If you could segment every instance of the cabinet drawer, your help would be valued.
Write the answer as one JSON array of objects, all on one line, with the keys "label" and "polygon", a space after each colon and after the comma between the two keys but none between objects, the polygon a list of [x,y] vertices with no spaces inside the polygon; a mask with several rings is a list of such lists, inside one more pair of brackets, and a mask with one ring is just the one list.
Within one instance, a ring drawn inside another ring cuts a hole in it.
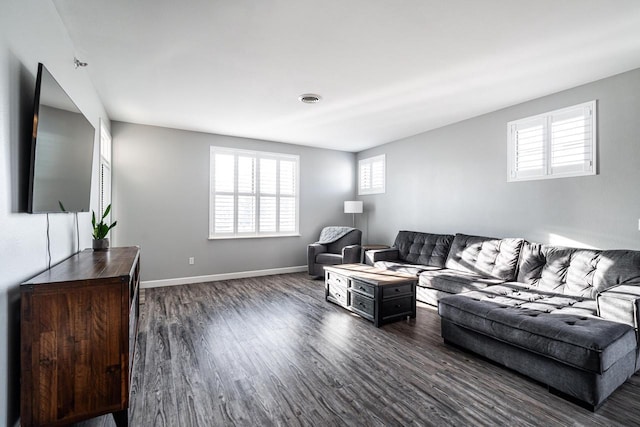
[{"label": "cabinet drawer", "polygon": [[374,315],[374,300],[358,293],[352,291],[351,296],[351,307],[353,310],[371,317],[375,316]]},{"label": "cabinet drawer", "polygon": [[371,297],[374,297],[375,291],[375,286],[359,281],[355,279],[351,281],[351,289],[356,291],[359,293],[364,294]]},{"label": "cabinet drawer", "polygon": [[343,287],[346,289],[348,286],[348,279],[344,276],[337,274],[333,272],[327,271],[326,274],[326,280],[327,284],[337,286]]},{"label": "cabinet drawer", "polygon": [[381,317],[384,319],[392,316],[406,314],[413,314],[413,297],[405,297],[403,298],[397,298],[390,300],[384,301],[382,304],[382,313]]},{"label": "cabinet drawer", "polygon": [[346,307],[348,304],[348,298],[347,287],[329,283],[328,288],[328,298],[334,300],[341,305]]},{"label": "cabinet drawer", "polygon": [[403,284],[401,285],[391,286],[387,286],[383,287],[382,292],[383,298],[396,296],[397,295],[408,294],[412,294],[412,284]]}]

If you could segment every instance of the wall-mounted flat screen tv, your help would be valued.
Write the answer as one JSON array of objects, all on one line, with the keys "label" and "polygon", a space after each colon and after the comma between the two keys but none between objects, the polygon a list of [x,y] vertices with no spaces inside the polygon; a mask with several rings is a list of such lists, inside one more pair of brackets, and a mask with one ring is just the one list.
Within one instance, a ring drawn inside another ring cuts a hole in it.
[{"label": "wall-mounted flat screen tv", "polygon": [[90,208],[90,199],[95,129],[43,64],[39,63],[36,84],[30,169],[28,209],[30,213],[70,212],[88,212]]}]

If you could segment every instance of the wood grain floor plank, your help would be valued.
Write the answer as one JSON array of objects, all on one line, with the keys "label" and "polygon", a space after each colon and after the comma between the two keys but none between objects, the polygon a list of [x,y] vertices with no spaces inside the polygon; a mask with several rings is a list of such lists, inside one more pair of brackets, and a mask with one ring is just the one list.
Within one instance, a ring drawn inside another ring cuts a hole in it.
[{"label": "wood grain floor plank", "polygon": [[[419,304],[416,319],[393,323],[377,329],[370,323],[324,300],[324,285],[302,273],[161,288],[147,289],[141,311],[138,354],[135,362],[130,412],[131,425],[136,426],[416,426],[566,426],[640,426],[640,375],[636,374],[608,399],[597,413],[592,413],[547,392],[545,386],[475,355],[444,345],[441,337],[439,315],[428,306]],[[85,427],[114,425],[108,416],[81,424]]]}]

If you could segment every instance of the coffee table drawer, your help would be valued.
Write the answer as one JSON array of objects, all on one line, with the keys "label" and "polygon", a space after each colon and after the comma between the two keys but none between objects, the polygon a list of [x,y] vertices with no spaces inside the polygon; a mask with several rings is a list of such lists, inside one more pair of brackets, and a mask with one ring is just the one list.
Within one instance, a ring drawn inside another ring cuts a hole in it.
[{"label": "coffee table drawer", "polygon": [[334,284],[329,283],[328,288],[328,292],[327,297],[334,300],[341,305],[346,306],[348,305],[348,294],[346,286],[342,286]]},{"label": "coffee table drawer", "polygon": [[351,292],[351,308],[356,311],[367,315],[373,318],[374,314],[374,300],[363,295],[359,294],[355,292]]},{"label": "coffee table drawer", "polygon": [[387,318],[392,316],[412,314],[413,312],[413,299],[410,295],[409,297],[397,298],[385,301],[382,304],[382,319]]},{"label": "coffee table drawer", "polygon": [[407,294],[411,294],[413,289],[412,288],[413,284],[402,284],[404,285],[390,286],[385,286],[382,290],[383,298],[396,296],[397,295]]},{"label": "coffee table drawer", "polygon": [[330,285],[340,286],[345,288],[345,290],[348,286],[348,278],[330,271],[326,271],[326,282]]},{"label": "coffee table drawer", "polygon": [[359,293],[369,296],[373,298],[375,294],[375,286],[358,280],[352,279],[351,284],[351,289],[356,291]]}]

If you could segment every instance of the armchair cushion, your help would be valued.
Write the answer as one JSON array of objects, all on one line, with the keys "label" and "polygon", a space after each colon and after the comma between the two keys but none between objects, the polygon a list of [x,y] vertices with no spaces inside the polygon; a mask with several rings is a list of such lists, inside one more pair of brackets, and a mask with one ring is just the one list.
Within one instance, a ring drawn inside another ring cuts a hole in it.
[{"label": "armchair cushion", "polygon": [[342,251],[345,246],[354,245],[360,245],[361,243],[362,232],[357,229],[351,229],[351,231],[334,241],[326,244],[327,248],[327,252],[339,254],[342,254]]},{"label": "armchair cushion", "polygon": [[343,259],[342,255],[329,253],[321,253],[316,256],[315,263],[325,265],[334,265],[343,263]]}]

